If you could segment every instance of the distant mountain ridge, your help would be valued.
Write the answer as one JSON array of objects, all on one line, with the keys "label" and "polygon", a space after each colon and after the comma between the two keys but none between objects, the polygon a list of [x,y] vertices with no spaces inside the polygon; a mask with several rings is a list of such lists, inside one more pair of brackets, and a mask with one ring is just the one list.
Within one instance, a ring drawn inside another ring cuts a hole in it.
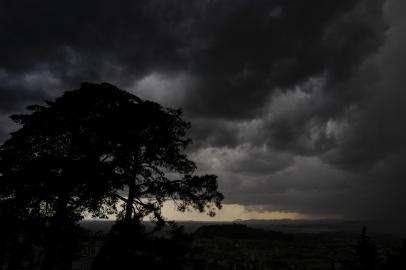
[{"label": "distant mountain ridge", "polygon": [[[278,231],[288,233],[312,233],[335,232],[339,232],[355,234],[359,234],[363,226],[367,226],[369,233],[376,234],[389,234],[406,237],[406,227],[403,223],[394,221],[352,220],[335,220],[331,219],[311,220],[291,220],[287,219],[281,220],[238,220],[227,222],[177,221],[178,225],[184,226],[185,232],[192,233],[199,229],[200,227],[210,225],[218,225],[227,224],[229,225],[234,223],[241,224],[254,228],[270,231]],[[81,226],[93,232],[107,233],[113,225],[115,221],[113,220],[85,220],[80,222]],[[146,222],[144,223],[147,227],[152,226],[150,222]]]},{"label": "distant mountain ridge", "polygon": [[230,224],[220,224],[204,225],[200,227],[195,231],[194,236],[201,238],[218,238],[241,239],[250,239],[273,240],[279,240],[289,238],[285,233],[279,232],[257,228],[253,228],[243,224],[235,223]]}]

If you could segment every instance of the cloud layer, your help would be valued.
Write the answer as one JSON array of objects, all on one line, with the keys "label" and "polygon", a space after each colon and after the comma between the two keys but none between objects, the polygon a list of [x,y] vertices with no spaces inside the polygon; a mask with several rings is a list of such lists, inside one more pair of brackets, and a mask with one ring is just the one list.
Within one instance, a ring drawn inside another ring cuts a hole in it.
[{"label": "cloud layer", "polygon": [[406,7],[401,1],[364,0],[322,1],[283,0],[161,1],[122,1],[118,4],[108,1],[43,1],[39,2],[3,0],[0,4],[0,114],[0,140],[6,139],[9,131],[14,128],[5,118],[10,113],[21,112],[26,105],[59,96],[64,90],[77,88],[81,81],[99,82],[108,81],[143,97],[155,100],[169,106],[181,107],[193,125],[191,135],[194,141],[190,154],[198,163],[202,172],[214,172],[220,175],[220,184],[228,203],[240,204],[251,208],[362,218],[395,217],[405,202],[405,152],[405,78],[402,73],[405,63],[406,22],[401,13]]}]

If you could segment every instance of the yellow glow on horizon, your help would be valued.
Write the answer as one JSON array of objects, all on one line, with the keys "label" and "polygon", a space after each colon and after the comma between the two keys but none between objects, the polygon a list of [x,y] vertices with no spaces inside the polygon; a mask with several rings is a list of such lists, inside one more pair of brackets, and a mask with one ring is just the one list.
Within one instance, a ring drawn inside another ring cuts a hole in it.
[{"label": "yellow glow on horizon", "polygon": [[[185,221],[230,222],[240,220],[281,220],[285,219],[296,220],[305,220],[328,219],[341,219],[341,217],[337,215],[317,214],[308,214],[291,211],[267,211],[260,207],[257,210],[252,206],[248,208],[243,205],[237,204],[223,204],[222,210],[217,210],[215,216],[213,217],[208,216],[207,213],[201,213],[195,210],[187,211],[183,213],[177,210],[175,204],[171,201],[169,201],[164,203],[162,210],[162,214],[167,220],[176,221]],[[113,215],[107,218],[113,220],[117,218]],[[94,219],[89,216],[86,216],[85,219]],[[145,217],[143,220],[148,221],[149,217]]]},{"label": "yellow glow on horizon", "polygon": [[297,212],[271,211],[265,211],[247,210],[243,205],[235,204],[223,204],[223,209],[216,211],[216,216],[212,217],[209,216],[205,213],[200,213],[197,211],[187,211],[184,213],[177,211],[175,205],[171,202],[166,202],[163,208],[162,212],[168,220],[185,221],[225,221],[246,220],[253,219],[262,220],[301,219],[312,219],[335,218],[340,218],[332,215],[305,214]]}]

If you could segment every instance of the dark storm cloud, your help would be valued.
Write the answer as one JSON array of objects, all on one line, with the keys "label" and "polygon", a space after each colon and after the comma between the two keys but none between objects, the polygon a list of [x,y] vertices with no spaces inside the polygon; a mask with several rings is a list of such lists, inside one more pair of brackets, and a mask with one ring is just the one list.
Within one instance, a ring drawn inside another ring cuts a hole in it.
[{"label": "dark storm cloud", "polygon": [[383,24],[381,10],[382,1],[233,1],[207,6],[202,19],[198,15],[195,29],[200,47],[192,47],[190,52],[193,57],[192,71],[202,78],[198,91],[190,100],[191,105],[196,113],[229,118],[251,117],[257,113],[266,102],[271,93],[277,88],[285,89],[304,82],[310,77],[325,74],[332,80],[342,80],[351,74],[353,68],[378,47],[383,41]]},{"label": "dark storm cloud", "polygon": [[213,147],[203,148],[197,151],[192,154],[193,159],[199,164],[200,169],[213,170],[219,169],[224,170],[233,174],[237,174],[244,176],[257,176],[268,175],[278,171],[288,166],[293,163],[293,156],[287,153],[280,153],[269,149],[265,146],[259,147],[254,147],[248,144],[243,144],[233,148],[225,148]]},{"label": "dark storm cloud", "polygon": [[[25,105],[56,97],[64,90],[77,88],[81,81],[99,82],[106,81],[145,97],[156,100],[166,105],[182,107],[193,125],[192,134],[195,143],[190,152],[204,172],[218,174],[227,202],[249,205],[265,205],[264,209],[323,213],[334,212],[353,217],[367,208],[394,213],[402,194],[399,187],[404,187],[405,171],[401,165],[405,160],[405,124],[404,63],[405,22],[399,10],[404,10],[401,1],[389,0],[385,7],[386,23],[383,16],[384,0],[278,0],[168,1],[150,0],[113,2],[105,0],[79,1],[22,1],[0,0],[0,142],[13,127],[4,115],[21,111]],[[373,206],[364,204],[371,197],[378,196],[381,189],[387,192]],[[387,186],[381,179],[389,178]],[[365,194],[358,196],[366,185]],[[341,197],[349,197],[343,204]]]},{"label": "dark storm cloud", "polygon": [[[406,7],[405,3],[393,1],[386,6],[387,16],[391,27],[387,33],[387,43],[375,56],[368,61],[368,67],[373,66],[374,70],[367,68],[361,68],[355,76],[365,83],[361,88],[368,93],[364,98],[352,111],[347,113],[345,120],[350,125],[345,131],[345,137],[340,140],[337,146],[325,155],[325,159],[335,165],[346,169],[361,170],[375,166],[386,166],[394,162],[388,160],[397,160],[402,159],[406,164],[406,106],[406,97],[405,93],[406,79],[404,75],[406,54],[404,48],[406,44],[406,20],[402,14]],[[404,176],[406,176],[405,170],[400,166]],[[378,79],[371,79],[372,75]]]},{"label": "dark storm cloud", "polygon": [[175,67],[179,57],[176,51],[181,45],[182,40],[175,36],[176,28],[172,29],[170,23],[165,23],[165,17],[155,9],[149,6],[149,1],[122,1],[120,5],[114,4],[110,1],[62,1],[57,3],[53,1],[43,1],[39,2],[25,1],[17,3],[13,1],[2,1],[2,7],[1,24],[3,49],[1,53],[2,67],[7,70],[26,72],[37,68],[37,65],[45,65],[65,81],[72,81],[77,85],[77,80],[84,79],[103,80],[106,73],[114,73],[115,69],[119,69],[125,75],[142,76],[150,69],[155,67],[164,68],[168,66]]},{"label": "dark storm cloud", "polygon": [[59,81],[50,74],[41,70],[38,70],[28,74],[24,73],[10,73],[0,70],[0,81],[1,85],[0,98],[0,114],[6,114],[21,111],[23,107],[30,104],[54,95],[46,92],[46,89],[50,90],[53,87],[59,87]]},{"label": "dark storm cloud", "polygon": [[344,77],[380,43],[382,38],[380,30],[382,21],[379,15],[380,1],[324,1],[320,0],[304,1],[240,1],[123,1],[118,5],[108,1],[73,1],[57,2],[51,1],[31,2],[2,1],[1,28],[1,42],[4,46],[0,54],[2,68],[9,72],[28,72],[37,69],[38,65],[46,65],[50,72],[72,87],[82,80],[112,80],[124,85],[153,71],[175,73],[180,70],[185,70],[197,79],[197,84],[184,105],[190,113],[205,116],[238,118],[251,116],[257,113],[275,87],[286,87],[295,85],[312,76],[325,72],[334,77]]}]

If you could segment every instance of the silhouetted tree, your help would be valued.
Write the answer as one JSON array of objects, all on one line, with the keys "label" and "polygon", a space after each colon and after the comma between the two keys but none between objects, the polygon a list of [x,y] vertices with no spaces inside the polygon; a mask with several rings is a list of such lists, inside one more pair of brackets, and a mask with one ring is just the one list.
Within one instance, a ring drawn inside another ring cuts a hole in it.
[{"label": "silhouetted tree", "polygon": [[[73,239],[76,232],[72,229],[76,221],[81,220],[86,212],[98,218],[118,213],[117,204],[119,200],[123,202],[124,212],[120,215],[128,224],[132,224],[146,216],[150,216],[159,229],[165,222],[161,214],[161,207],[166,200],[173,200],[181,212],[191,207],[214,216],[215,209],[221,207],[222,194],[217,191],[216,175],[192,175],[196,168],[195,164],[187,158],[184,150],[191,141],[186,136],[186,132],[190,125],[181,118],[181,111],[165,108],[156,103],[143,100],[112,85],[104,83],[99,85],[84,83],[80,89],[66,92],[53,102],[47,101],[45,105],[35,105],[27,107],[32,113],[10,116],[13,120],[22,126],[0,147],[0,201],[12,205],[20,215],[16,217],[17,223],[34,218],[41,221],[41,232],[45,237],[45,255],[41,269],[55,269],[58,260],[62,261],[62,244],[70,245],[60,240],[61,235],[68,236],[65,240]],[[64,265],[56,268],[63,269]]]},{"label": "silhouetted tree", "polygon": [[406,269],[406,240],[404,240],[401,246],[393,249],[394,250],[390,253],[386,262],[381,269],[384,270],[397,270]]},{"label": "silhouetted tree", "polygon": [[353,269],[368,270],[378,269],[380,263],[377,250],[375,245],[367,234],[367,230],[365,225],[362,230],[361,234],[355,247],[355,256],[352,267]]}]

